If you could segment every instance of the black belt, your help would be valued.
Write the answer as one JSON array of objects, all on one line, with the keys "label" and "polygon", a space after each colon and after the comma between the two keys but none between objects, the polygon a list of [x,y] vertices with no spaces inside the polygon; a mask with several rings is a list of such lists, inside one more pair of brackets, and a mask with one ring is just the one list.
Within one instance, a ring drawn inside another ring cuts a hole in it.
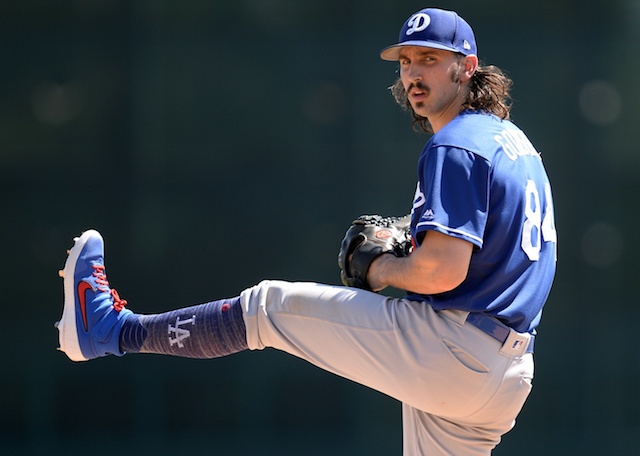
[{"label": "black belt", "polygon": [[[504,344],[510,334],[512,329],[495,318],[483,313],[469,313],[466,321],[500,342],[500,343]],[[531,339],[527,348],[526,353],[533,353],[534,343],[535,336],[531,335]]]}]

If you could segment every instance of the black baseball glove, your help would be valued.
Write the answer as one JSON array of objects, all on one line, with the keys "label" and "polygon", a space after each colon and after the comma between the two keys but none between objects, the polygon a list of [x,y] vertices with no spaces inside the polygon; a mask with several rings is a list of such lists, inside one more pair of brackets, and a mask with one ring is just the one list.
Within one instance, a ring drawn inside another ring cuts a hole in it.
[{"label": "black baseball glove", "polygon": [[411,250],[410,223],[410,215],[402,217],[384,217],[377,215],[362,215],[352,222],[342,241],[338,257],[338,263],[341,270],[341,281],[346,286],[355,287],[371,291],[367,278],[369,267],[373,260],[384,253],[391,253],[398,257],[407,256]]}]

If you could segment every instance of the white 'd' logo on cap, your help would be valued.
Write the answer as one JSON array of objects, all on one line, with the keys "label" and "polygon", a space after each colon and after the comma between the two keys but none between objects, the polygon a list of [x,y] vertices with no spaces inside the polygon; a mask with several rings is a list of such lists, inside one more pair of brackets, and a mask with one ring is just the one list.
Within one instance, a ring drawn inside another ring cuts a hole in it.
[{"label": "white 'd' logo on cap", "polygon": [[427,28],[430,23],[430,18],[427,14],[423,13],[418,13],[411,17],[408,23],[408,28],[405,35],[410,35],[415,32],[419,32]]}]

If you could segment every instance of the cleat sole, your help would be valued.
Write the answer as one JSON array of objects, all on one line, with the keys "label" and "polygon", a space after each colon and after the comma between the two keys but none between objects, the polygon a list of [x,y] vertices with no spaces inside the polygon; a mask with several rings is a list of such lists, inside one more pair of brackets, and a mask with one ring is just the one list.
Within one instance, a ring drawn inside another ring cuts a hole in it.
[{"label": "cleat sole", "polygon": [[70,249],[61,277],[64,277],[64,308],[62,316],[56,326],[59,331],[59,350],[64,352],[72,361],[87,361],[81,350],[78,337],[76,321],[75,296],[75,286],[74,282],[75,272],[75,268],[79,257],[86,243],[90,237],[96,235],[101,236],[95,230],[87,230],[79,237],[74,238],[75,245]]}]

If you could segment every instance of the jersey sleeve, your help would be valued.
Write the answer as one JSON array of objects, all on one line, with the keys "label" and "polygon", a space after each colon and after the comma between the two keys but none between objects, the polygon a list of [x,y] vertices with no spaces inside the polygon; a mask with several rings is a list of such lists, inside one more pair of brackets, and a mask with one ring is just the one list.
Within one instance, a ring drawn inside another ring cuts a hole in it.
[{"label": "jersey sleeve", "polygon": [[414,239],[422,240],[426,231],[433,230],[468,241],[478,248],[482,248],[489,207],[490,163],[484,158],[463,149],[441,146],[430,149],[423,156],[418,170],[419,185],[422,189],[422,207],[414,207],[414,212],[418,212],[414,227]]}]

